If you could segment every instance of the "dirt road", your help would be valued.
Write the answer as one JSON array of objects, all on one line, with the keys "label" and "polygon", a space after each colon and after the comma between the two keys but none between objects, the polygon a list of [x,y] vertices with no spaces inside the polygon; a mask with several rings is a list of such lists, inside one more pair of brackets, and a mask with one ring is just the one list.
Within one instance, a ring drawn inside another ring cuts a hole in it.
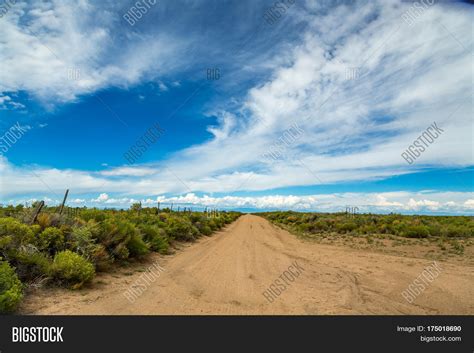
[{"label": "dirt road", "polygon": [[[27,298],[20,312],[40,314],[474,314],[474,267],[441,261],[442,272],[410,305],[401,294],[432,261],[428,260],[395,256],[303,241],[257,216],[245,215],[224,230],[209,238],[204,238],[170,256],[153,255],[152,261],[156,261],[165,271],[131,304],[123,294],[144,272],[100,275],[91,288],[78,291],[59,289],[40,290]],[[299,276],[285,286],[285,290],[271,303],[261,294],[295,261],[302,269]]]}]

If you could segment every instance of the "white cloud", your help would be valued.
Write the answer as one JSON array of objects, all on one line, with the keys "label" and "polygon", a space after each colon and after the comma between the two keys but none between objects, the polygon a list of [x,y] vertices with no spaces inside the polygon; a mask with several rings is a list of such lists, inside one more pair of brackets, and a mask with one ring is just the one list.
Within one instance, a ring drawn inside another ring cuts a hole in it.
[{"label": "white cloud", "polygon": [[137,177],[152,175],[157,173],[157,170],[152,168],[140,167],[119,167],[121,168],[117,168],[100,172],[101,175],[108,176],[139,176]]},{"label": "white cloud", "polygon": [[6,109],[13,110],[17,110],[25,108],[25,107],[26,106],[21,103],[13,101],[11,97],[7,95],[3,95],[1,91],[0,92],[0,110],[8,110]]},{"label": "white cloud", "polygon": [[[313,211],[326,212],[340,212],[345,211],[346,207],[358,207],[358,212],[387,213],[392,212],[411,213],[430,212],[454,214],[472,214],[474,209],[474,192],[445,192],[423,191],[417,192],[395,191],[380,193],[345,193],[298,195],[237,196],[221,196],[217,197],[205,194],[201,196],[191,193],[178,196],[169,196],[161,195],[154,198],[148,197],[112,197],[108,194],[104,193],[88,201],[83,198],[75,198],[67,202],[68,204],[93,206],[126,208],[137,202],[141,202],[144,207],[156,207],[159,202],[162,209],[171,205],[201,209],[208,207],[223,209],[279,210]],[[9,199],[8,204],[28,203],[41,199],[50,204],[59,204],[61,200],[44,197],[36,199]]]},{"label": "white cloud", "polygon": [[159,82],[158,86],[160,91],[165,92],[163,91],[168,91],[168,87],[162,82]]},{"label": "white cloud", "polygon": [[[347,206],[358,207],[360,212],[405,212],[409,213],[415,211],[434,211],[452,213],[469,213],[469,206],[464,200],[474,193],[451,192],[447,193],[433,192],[428,193],[431,200],[425,199],[427,192],[414,193],[398,191],[400,192],[376,193],[347,193],[306,195],[302,196],[294,195],[275,195],[252,197],[229,196],[213,197],[208,195],[198,196],[194,193],[190,193],[180,196],[170,197],[160,196],[155,199],[144,199],[141,204],[155,206],[159,201],[163,208],[168,204],[203,207],[215,207],[224,209],[235,208],[245,208],[261,210],[268,209],[333,212],[344,211]],[[126,199],[122,199],[123,204],[132,204]]]},{"label": "white cloud", "polygon": [[71,200],[67,203],[78,204],[82,204],[86,203],[86,200],[84,199],[76,198]]},{"label": "white cloud", "polygon": [[464,203],[464,206],[470,209],[474,209],[474,199],[468,199],[470,200],[466,200]]},{"label": "white cloud", "polygon": [[407,206],[407,208],[410,209],[416,210],[422,208],[422,207],[426,207],[432,210],[436,210],[439,208],[440,204],[439,202],[430,200],[426,200],[426,199],[417,201],[412,198],[408,201]]},{"label": "white cloud", "polygon": [[179,65],[179,60],[169,60],[183,42],[178,39],[155,33],[133,38],[133,34],[124,33],[130,37],[117,42],[113,37],[122,34],[116,31],[120,29],[118,9],[105,4],[100,4],[85,0],[70,2],[52,1],[18,2],[0,22],[2,37],[0,44],[0,62],[3,68],[0,86],[0,92],[26,91],[40,99],[44,104],[53,106],[57,102],[68,102],[76,100],[78,96],[96,91],[109,86],[127,87],[139,83],[144,76],[154,77]]},{"label": "white cloud", "polygon": [[391,202],[387,201],[387,198],[381,195],[377,195],[376,197],[377,201],[374,204],[374,206],[388,207],[395,206],[399,207],[403,207],[403,204],[399,202]]},{"label": "white cloud", "polygon": [[2,95],[1,97],[0,95],[0,107],[2,107],[2,108],[6,106],[6,104],[4,103],[11,101],[11,97],[10,97],[6,95]]},{"label": "white cloud", "polygon": [[[448,28],[464,41],[467,47],[472,41],[470,16],[465,10],[440,4],[427,11],[417,25],[410,27],[399,18],[409,4],[401,4],[398,9],[393,2],[364,5],[361,9],[344,7],[327,17],[308,17],[308,22],[318,30],[306,33],[303,43],[295,46],[291,52],[290,64],[275,69],[272,78],[250,89],[238,115],[228,111],[217,112],[219,125],[207,129],[215,136],[212,140],[177,153],[165,164],[188,186],[176,181],[172,192],[188,190],[210,192],[235,192],[241,185],[244,190],[261,190],[281,187],[384,178],[418,171],[427,166],[465,167],[473,164],[471,129],[465,127],[472,127],[470,90],[471,84],[470,65],[472,57],[444,28]],[[420,156],[413,165],[407,165],[400,154],[434,121],[446,132]],[[270,163],[261,156],[293,122],[297,122],[305,133],[286,152],[287,160]],[[357,80],[346,80],[346,67],[360,67],[361,77]],[[155,179],[173,181],[173,176],[163,173]],[[376,18],[370,24],[365,23],[367,17]]]},{"label": "white cloud", "polygon": [[98,198],[90,200],[93,202],[106,202],[109,198],[108,194],[104,193],[101,193],[98,197]]}]

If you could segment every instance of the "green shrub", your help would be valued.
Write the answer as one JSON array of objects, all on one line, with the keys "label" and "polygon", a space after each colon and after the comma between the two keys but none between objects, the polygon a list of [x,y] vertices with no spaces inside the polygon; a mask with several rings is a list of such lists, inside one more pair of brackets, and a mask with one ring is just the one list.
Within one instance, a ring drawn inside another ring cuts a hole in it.
[{"label": "green shrub", "polygon": [[111,254],[114,260],[116,259],[123,260],[127,259],[129,257],[130,253],[126,245],[127,244],[120,244],[113,248],[112,253],[113,254]]},{"label": "green shrub", "polygon": [[2,256],[7,256],[7,255],[9,251],[12,247],[13,240],[13,236],[1,236],[0,239],[0,253],[4,255]]},{"label": "green shrub", "polygon": [[107,216],[107,214],[103,211],[96,209],[87,209],[85,210],[81,210],[80,213],[80,217],[86,221],[93,220],[97,222],[101,222],[105,220]]},{"label": "green shrub", "polygon": [[93,279],[95,273],[94,266],[84,258],[78,254],[72,252],[68,250],[65,250],[57,253],[54,258],[51,270],[52,277],[57,280],[77,288],[81,287],[85,283]]},{"label": "green shrub", "polygon": [[314,222],[314,229],[320,231],[325,231],[329,229],[328,225],[325,221],[321,220]]},{"label": "green shrub", "polygon": [[362,226],[358,229],[358,232],[361,234],[373,234],[377,232],[377,229],[375,225],[371,224],[367,224]]},{"label": "green shrub", "polygon": [[93,249],[89,255],[88,260],[92,262],[97,270],[98,271],[103,271],[108,270],[113,261],[106,249],[102,244],[96,244]]},{"label": "green shrub", "polygon": [[189,217],[189,218],[193,224],[197,223],[198,222],[203,222],[205,217],[203,215],[196,213],[192,213]]},{"label": "green shrub", "polygon": [[89,228],[85,227],[80,227],[76,226],[71,229],[67,243],[67,247],[72,250],[86,257],[95,244],[95,239],[93,239],[92,234]]},{"label": "green shrub", "polygon": [[220,217],[217,217],[213,218],[207,219],[207,223],[210,228],[214,231],[221,229],[224,225],[224,222],[222,218]]},{"label": "green shrub", "polygon": [[134,257],[139,257],[144,255],[148,253],[149,249],[147,245],[143,240],[140,234],[133,234],[130,239],[127,243],[127,248],[129,251],[129,256]]},{"label": "green shrub", "polygon": [[339,223],[336,227],[337,231],[345,233],[350,232],[356,229],[357,228],[357,224],[353,222],[349,222],[345,223]]},{"label": "green shrub", "polygon": [[101,271],[107,269],[111,263],[110,257],[105,247],[101,244],[97,244],[96,240],[88,226],[76,226],[72,228],[67,245],[68,249],[79,254],[94,264],[97,270]]},{"label": "green shrub", "polygon": [[314,231],[314,225],[309,223],[310,224],[306,223],[307,224],[301,224],[297,226],[297,228],[300,232],[305,233],[313,233]]},{"label": "green shrub", "polygon": [[37,220],[36,220],[41,229],[44,229],[51,226],[51,218],[49,214],[45,213],[41,213],[37,216]]},{"label": "green shrub", "polygon": [[54,213],[50,215],[50,226],[59,228],[60,227],[67,224],[69,222],[67,218],[67,215],[63,214]]},{"label": "green shrub", "polygon": [[425,238],[429,236],[429,231],[427,227],[422,225],[417,225],[413,226],[408,226],[404,233],[405,236],[411,238]]},{"label": "green shrub", "polygon": [[201,225],[201,227],[199,227],[199,230],[201,234],[208,236],[212,234],[212,230],[210,226],[206,224],[207,225]]},{"label": "green shrub", "polygon": [[432,236],[440,236],[441,234],[441,226],[438,224],[432,224],[427,226],[429,233]]},{"label": "green shrub", "polygon": [[218,230],[218,225],[215,221],[214,219],[209,219],[207,221],[207,225],[212,229],[210,230],[214,231]]},{"label": "green shrub", "polygon": [[29,281],[34,280],[40,277],[46,277],[50,276],[50,272],[51,260],[44,254],[40,252],[32,246],[28,247],[23,247],[19,250],[15,250],[11,255],[10,262],[16,268],[16,272],[22,281]]},{"label": "green shrub", "polygon": [[452,238],[467,238],[474,237],[474,218],[466,216],[417,216],[394,214],[387,215],[359,214],[357,216],[349,218],[344,213],[300,213],[289,211],[277,212],[260,213],[265,217],[272,222],[286,224],[296,233],[307,232],[334,232],[355,234],[384,234],[415,238],[439,237]]},{"label": "green shrub", "polygon": [[168,220],[165,230],[168,236],[173,239],[189,241],[194,239],[199,233],[196,227],[192,225],[190,221],[184,218],[170,217]]},{"label": "green shrub", "polygon": [[473,235],[473,232],[467,227],[463,225],[460,225],[450,224],[445,226],[441,232],[443,236],[450,237],[469,237]]},{"label": "green shrub", "polygon": [[11,236],[12,238],[13,245],[18,246],[24,244],[32,243],[34,240],[34,234],[31,228],[26,225],[21,223],[13,218],[0,218],[0,237]]},{"label": "green shrub", "polygon": [[145,225],[140,226],[140,230],[142,234],[143,239],[148,243],[151,250],[159,252],[164,254],[168,252],[169,246],[168,239],[164,230],[157,226]]},{"label": "green shrub", "polygon": [[461,255],[463,254],[465,249],[463,245],[457,241],[453,239],[454,240],[450,240],[449,243],[451,245],[452,249],[453,252],[459,255]]},{"label": "green shrub", "polygon": [[39,234],[41,232],[41,228],[40,226],[35,224],[36,225],[31,225],[30,228],[33,233],[33,236],[36,238]]},{"label": "green shrub", "polygon": [[44,231],[40,233],[37,242],[38,246],[40,250],[49,252],[52,255],[59,251],[63,249],[64,245],[64,237],[63,233],[60,229],[53,227],[47,227]]},{"label": "green shrub", "polygon": [[151,238],[150,245],[151,249],[160,253],[164,254],[168,253],[169,247],[169,245],[167,237],[159,235],[155,236],[152,240]]},{"label": "green shrub", "polygon": [[9,262],[0,261],[0,313],[5,313],[9,312],[14,311],[17,306],[21,300],[23,296],[22,291],[22,285],[16,274],[14,270],[8,263]]},{"label": "green shrub", "polygon": [[[113,258],[121,260],[127,259],[130,255],[130,250],[127,245],[131,241],[132,237],[139,236],[139,232],[133,223],[117,218],[104,220],[104,222],[98,225],[99,229],[97,236],[100,243],[104,245]],[[136,250],[134,247],[138,242],[135,237],[131,244],[132,252]]]}]

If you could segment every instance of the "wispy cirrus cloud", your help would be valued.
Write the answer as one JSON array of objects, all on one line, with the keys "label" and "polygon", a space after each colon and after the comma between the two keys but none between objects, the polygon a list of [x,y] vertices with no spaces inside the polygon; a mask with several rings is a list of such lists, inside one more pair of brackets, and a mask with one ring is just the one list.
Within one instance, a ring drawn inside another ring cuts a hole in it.
[{"label": "wispy cirrus cloud", "polygon": [[18,1],[0,21],[0,30],[2,34],[0,45],[0,62],[6,70],[2,70],[2,78],[0,82],[0,92],[11,92],[24,91],[41,101],[45,106],[53,107],[57,104],[75,101],[79,96],[92,93],[112,86],[126,88],[139,83],[147,74],[149,79],[169,72],[180,64],[176,56],[177,51],[185,45],[184,40],[162,33],[154,33],[138,35],[124,31],[119,17],[123,1],[111,4],[85,0],[74,2],[53,1]]}]

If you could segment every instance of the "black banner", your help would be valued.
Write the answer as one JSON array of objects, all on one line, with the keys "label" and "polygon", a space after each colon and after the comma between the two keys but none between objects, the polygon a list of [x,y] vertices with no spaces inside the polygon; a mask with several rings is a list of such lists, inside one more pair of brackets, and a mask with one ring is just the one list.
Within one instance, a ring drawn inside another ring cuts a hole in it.
[{"label": "black banner", "polygon": [[266,352],[274,350],[279,351],[297,352],[303,349],[320,352],[473,352],[474,346],[473,331],[473,317],[465,316],[277,316],[198,316],[191,317],[176,316],[1,316],[0,321],[0,353],[22,352],[139,352],[147,350],[180,351],[187,349],[225,352],[229,350],[247,352],[259,349]]}]

